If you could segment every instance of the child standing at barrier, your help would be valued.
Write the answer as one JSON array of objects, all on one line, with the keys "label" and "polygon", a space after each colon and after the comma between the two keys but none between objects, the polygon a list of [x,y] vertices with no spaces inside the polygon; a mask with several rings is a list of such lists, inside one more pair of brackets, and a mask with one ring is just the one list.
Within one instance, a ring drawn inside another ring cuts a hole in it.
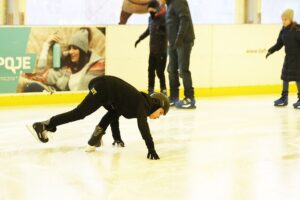
[{"label": "child standing at barrier", "polygon": [[295,109],[300,109],[300,26],[294,20],[294,11],[291,9],[287,9],[282,15],[282,20],[283,26],[279,34],[276,44],[268,50],[266,57],[267,58],[272,54],[277,51],[279,51],[284,45],[286,55],[284,61],[281,77],[283,81],[283,86],[282,95],[279,99],[274,102],[274,106],[287,106],[288,104],[289,82],[295,81],[298,89],[298,101],[295,103],[293,105]]},{"label": "child standing at barrier", "polygon": [[166,6],[160,6],[156,0],[154,0],[149,3],[148,10],[150,14],[149,21],[149,25],[147,29],[139,38],[135,43],[135,47],[137,47],[138,43],[150,35],[150,53],[149,57],[148,80],[148,90],[149,94],[154,93],[155,79],[155,73],[156,73],[160,81],[161,92],[167,95],[166,86],[165,76],[164,72],[166,67],[167,51],[167,39],[165,22]]}]

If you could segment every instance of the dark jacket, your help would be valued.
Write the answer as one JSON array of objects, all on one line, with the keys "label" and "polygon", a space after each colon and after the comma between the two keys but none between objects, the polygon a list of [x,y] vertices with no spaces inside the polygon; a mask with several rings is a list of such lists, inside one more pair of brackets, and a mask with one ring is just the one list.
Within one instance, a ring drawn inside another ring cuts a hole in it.
[{"label": "dark jacket", "polygon": [[167,52],[167,37],[165,19],[166,12],[166,8],[161,6],[160,10],[157,15],[153,19],[149,16],[149,24],[147,30],[140,36],[140,40],[142,40],[146,38],[146,37],[150,35],[150,52],[154,54],[166,54]]},{"label": "dark jacket", "polygon": [[129,119],[133,118],[137,118],[138,126],[142,136],[146,143],[148,149],[154,149],[154,145],[150,131],[147,121],[147,117],[156,110],[160,107],[158,102],[147,94],[140,92],[130,84],[116,77],[110,76],[102,76],[92,80],[89,87],[90,89],[95,88],[98,96],[100,94],[102,102],[104,96],[104,107],[112,109],[121,116],[121,115]]},{"label": "dark jacket", "polygon": [[167,1],[168,9],[167,7],[166,22],[167,29],[169,44],[170,42],[170,47],[174,45],[177,38],[183,42],[186,43],[190,43],[194,41],[195,37],[193,25],[188,3],[186,0],[169,0]]},{"label": "dark jacket", "polygon": [[300,81],[300,26],[295,23],[285,28],[283,27],[278,37],[277,42],[274,46],[269,49],[269,52],[272,53],[279,50],[284,46],[285,46],[285,51],[286,55],[284,61],[281,77],[282,80],[287,81]]}]

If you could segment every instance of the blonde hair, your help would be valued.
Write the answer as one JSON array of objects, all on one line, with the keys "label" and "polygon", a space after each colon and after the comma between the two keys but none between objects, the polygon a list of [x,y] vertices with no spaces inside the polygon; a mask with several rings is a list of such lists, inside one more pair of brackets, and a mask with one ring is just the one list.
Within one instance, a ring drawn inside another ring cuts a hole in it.
[{"label": "blonde hair", "polygon": [[290,19],[288,20],[294,21],[294,10],[292,9],[288,9],[284,11],[281,16],[283,18]]}]

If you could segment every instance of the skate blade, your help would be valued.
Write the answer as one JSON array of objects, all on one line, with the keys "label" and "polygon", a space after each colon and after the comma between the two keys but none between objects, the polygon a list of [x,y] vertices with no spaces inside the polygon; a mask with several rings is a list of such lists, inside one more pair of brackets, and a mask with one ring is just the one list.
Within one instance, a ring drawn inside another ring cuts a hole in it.
[{"label": "skate blade", "polygon": [[85,152],[92,152],[96,151],[96,147],[94,146],[87,145],[85,149]]},{"label": "skate blade", "polygon": [[39,142],[41,142],[38,137],[36,131],[34,130],[32,125],[28,124],[26,126],[29,131],[35,139]]}]

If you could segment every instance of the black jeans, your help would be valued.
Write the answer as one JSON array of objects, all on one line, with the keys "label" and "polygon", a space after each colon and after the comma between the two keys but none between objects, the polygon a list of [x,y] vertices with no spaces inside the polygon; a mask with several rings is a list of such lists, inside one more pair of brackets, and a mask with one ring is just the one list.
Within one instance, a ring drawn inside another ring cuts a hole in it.
[{"label": "black jeans", "polygon": [[[57,127],[57,126],[65,124],[71,122],[83,119],[87,116],[93,113],[106,103],[106,97],[102,95],[100,95],[101,91],[96,94],[91,91],[79,105],[74,109],[68,112],[57,115],[51,118],[48,125],[48,128],[52,129]],[[115,112],[112,108],[111,106],[105,106],[105,107],[108,111],[103,117],[100,121],[98,125],[104,130],[106,130],[109,125],[111,124],[112,129],[113,133],[113,137],[117,139],[121,139],[120,135],[119,126],[119,122],[118,122],[120,115]]]},{"label": "black jeans", "polygon": [[155,87],[155,71],[160,81],[160,89],[165,91],[166,87],[165,75],[164,72],[166,67],[166,63],[167,55],[165,54],[158,54],[150,53],[149,58],[148,77],[148,89],[149,91],[153,91]]},{"label": "black jeans", "polygon": [[194,97],[194,90],[192,80],[191,73],[189,69],[190,63],[190,56],[192,48],[194,44],[193,42],[189,43],[185,43],[180,47],[176,49],[172,48],[169,48],[169,59],[170,59],[169,63],[168,68],[170,87],[170,96],[173,98],[178,98],[179,96],[179,88],[180,84],[179,80],[179,76],[182,78],[184,87],[184,93],[185,97],[193,99]]},{"label": "black jeans", "polygon": [[[282,95],[284,96],[288,96],[289,90],[289,81],[283,81],[283,88]],[[298,91],[298,96],[300,99],[300,82],[298,81],[296,81],[296,83]]]}]

